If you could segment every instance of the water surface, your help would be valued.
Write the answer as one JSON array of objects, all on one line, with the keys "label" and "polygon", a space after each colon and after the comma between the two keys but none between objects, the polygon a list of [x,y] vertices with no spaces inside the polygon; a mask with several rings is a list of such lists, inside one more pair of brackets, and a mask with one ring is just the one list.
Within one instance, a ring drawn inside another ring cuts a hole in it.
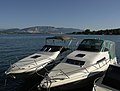
[{"label": "water surface", "polygon": [[[22,86],[24,81],[19,79],[15,80],[10,78],[7,78],[5,74],[4,75],[5,70],[7,70],[11,62],[12,63],[13,63],[19,60],[20,59],[25,57],[40,50],[45,43],[45,38],[49,36],[57,36],[53,34],[42,34],[44,35],[40,34],[25,34],[23,35],[0,35],[0,91],[18,91],[18,89]],[[119,61],[120,53],[120,35],[67,35],[69,36],[73,36],[77,38],[77,40],[81,40],[80,41],[85,38],[97,38],[110,40],[115,42],[116,44],[116,54],[118,58],[118,62]],[[4,87],[4,82],[6,78],[8,79],[7,83],[6,87],[5,85]]]}]

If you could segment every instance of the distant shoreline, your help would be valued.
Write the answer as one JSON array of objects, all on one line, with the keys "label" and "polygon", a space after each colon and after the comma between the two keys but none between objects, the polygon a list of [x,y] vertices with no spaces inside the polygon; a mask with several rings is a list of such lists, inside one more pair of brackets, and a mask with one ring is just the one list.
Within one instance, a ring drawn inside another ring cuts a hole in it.
[{"label": "distant shoreline", "polygon": [[0,35],[4,35],[5,33],[5,35],[12,34],[68,34],[83,35],[120,35],[120,28],[114,29],[108,29],[104,30],[92,31],[89,29],[84,30],[71,28],[57,28],[49,26],[34,26],[36,27],[32,27],[21,29],[16,28],[4,30],[2,31],[0,31]]},{"label": "distant shoreline", "polygon": [[64,34],[73,35],[120,35],[120,34],[86,34],[82,33],[84,34],[80,34],[68,33],[61,33],[63,34],[58,33],[0,33],[0,35],[43,35],[41,34],[46,35],[47,34],[47,35],[51,34],[50,35],[54,34],[52,35],[66,35]]}]

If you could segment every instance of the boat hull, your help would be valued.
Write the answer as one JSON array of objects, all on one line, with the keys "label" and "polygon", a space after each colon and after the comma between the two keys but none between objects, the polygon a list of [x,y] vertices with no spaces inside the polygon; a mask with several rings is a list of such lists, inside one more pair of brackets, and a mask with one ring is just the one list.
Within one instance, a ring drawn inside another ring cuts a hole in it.
[{"label": "boat hull", "polygon": [[[44,91],[42,90],[46,90],[50,89],[52,91],[67,91],[65,90],[69,91],[67,90],[72,91],[74,88],[74,90],[77,89],[75,90],[79,89],[81,91],[91,91],[92,89],[94,80],[98,77],[102,76],[104,74],[103,70],[102,72],[96,73],[94,73],[96,74],[85,79],[73,82],[66,84],[54,87],[48,88],[49,89],[41,88],[38,87],[38,89]],[[93,72],[92,74],[94,74]]]},{"label": "boat hull", "polygon": [[48,64],[48,65],[40,70],[36,71],[27,72],[26,74],[26,72],[20,73],[14,73],[6,75],[9,76],[15,79],[17,79],[21,78],[25,79],[33,77],[39,76],[43,78],[44,78],[43,75],[44,77],[46,72],[47,73],[57,64]]}]

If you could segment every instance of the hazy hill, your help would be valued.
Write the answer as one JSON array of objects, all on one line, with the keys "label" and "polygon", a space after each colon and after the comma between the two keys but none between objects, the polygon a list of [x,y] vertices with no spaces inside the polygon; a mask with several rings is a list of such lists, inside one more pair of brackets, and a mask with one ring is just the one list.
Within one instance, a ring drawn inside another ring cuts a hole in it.
[{"label": "hazy hill", "polygon": [[57,28],[50,26],[36,26],[34,27],[30,27],[22,29],[16,28],[9,29],[1,30],[0,33],[9,33],[7,34],[12,33],[66,33],[79,32],[83,30],[72,28]]},{"label": "hazy hill", "polygon": [[0,27],[0,31],[6,30],[1,28]]}]

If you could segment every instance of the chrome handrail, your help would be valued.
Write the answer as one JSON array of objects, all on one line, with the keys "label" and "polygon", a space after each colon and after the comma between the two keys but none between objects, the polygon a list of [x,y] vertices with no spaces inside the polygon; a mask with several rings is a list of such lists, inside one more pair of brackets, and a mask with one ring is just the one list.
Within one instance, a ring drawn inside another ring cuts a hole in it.
[{"label": "chrome handrail", "polygon": [[[92,65],[79,69],[77,69],[73,71],[67,72],[66,73],[61,69],[53,70],[51,71],[56,71],[60,70],[65,76],[69,77],[67,74],[77,71],[77,72],[81,70],[86,70],[87,73],[90,73],[88,69],[90,67],[95,67],[96,69],[94,70],[101,68],[102,67],[109,62],[111,60],[107,61],[109,59],[106,59],[102,61],[98,63],[96,64],[96,63]],[[101,66],[100,67],[100,63],[102,63],[104,64]],[[63,74],[59,74],[55,76],[54,77],[61,75]],[[99,68],[95,66],[96,65],[99,65]],[[103,61],[106,62],[106,63],[103,63],[103,62]],[[83,71],[83,73],[84,73],[84,72]]]}]

